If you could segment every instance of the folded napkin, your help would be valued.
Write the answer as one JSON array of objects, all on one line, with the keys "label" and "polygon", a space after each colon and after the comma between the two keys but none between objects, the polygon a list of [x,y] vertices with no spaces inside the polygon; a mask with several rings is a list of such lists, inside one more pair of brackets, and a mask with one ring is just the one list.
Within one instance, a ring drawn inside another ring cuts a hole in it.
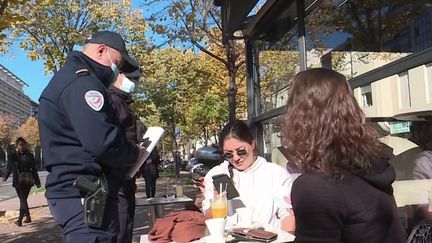
[{"label": "folded napkin", "polygon": [[161,218],[158,218],[149,233],[148,238],[151,242],[160,243],[165,243],[173,241],[176,242],[188,242],[199,239],[205,236],[206,228],[205,223],[206,217],[202,213],[194,211],[184,210],[182,211],[172,212]]}]

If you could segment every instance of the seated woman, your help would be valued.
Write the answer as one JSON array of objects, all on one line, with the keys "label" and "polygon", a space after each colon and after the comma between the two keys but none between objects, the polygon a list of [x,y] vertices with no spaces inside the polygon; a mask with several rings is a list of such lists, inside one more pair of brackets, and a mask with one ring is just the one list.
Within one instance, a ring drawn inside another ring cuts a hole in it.
[{"label": "seated woman", "polygon": [[267,162],[264,158],[257,156],[254,137],[248,126],[242,121],[237,120],[226,125],[222,131],[219,138],[220,146],[225,161],[219,165],[211,169],[206,175],[204,179],[204,190],[203,211],[210,217],[210,202],[217,193],[215,190],[212,177],[219,174],[225,174],[229,175],[240,196],[238,196],[246,207],[253,209],[253,214],[252,221],[264,226],[274,229],[282,229],[288,231],[294,231],[294,216],[291,212],[291,206],[289,202],[289,196],[292,183],[292,179],[285,169],[275,164]]},{"label": "seated woman", "polygon": [[355,98],[344,76],[332,70],[318,68],[301,72],[294,78],[291,94],[288,100],[286,115],[284,119],[283,130],[286,148],[297,160],[302,168],[302,174],[293,184],[291,194],[296,226],[296,242],[406,242],[405,234],[398,217],[391,184],[395,179],[395,172],[389,163],[392,153],[390,148],[379,142],[373,129],[365,125],[365,117]]}]

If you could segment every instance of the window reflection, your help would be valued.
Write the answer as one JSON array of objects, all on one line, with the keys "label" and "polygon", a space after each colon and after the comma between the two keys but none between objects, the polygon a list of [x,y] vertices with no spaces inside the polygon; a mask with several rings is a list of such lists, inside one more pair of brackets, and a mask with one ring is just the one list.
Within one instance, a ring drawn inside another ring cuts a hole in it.
[{"label": "window reflection", "polygon": [[259,41],[257,47],[259,55],[259,64],[258,69],[261,91],[261,111],[264,112],[285,105],[289,94],[290,82],[296,73],[300,70],[299,63],[299,53],[297,49],[297,32],[295,27],[276,42]]},{"label": "window reflection", "polygon": [[281,146],[281,128],[278,120],[276,119],[269,119],[271,120],[266,120],[263,124],[263,135],[264,149],[263,153],[266,157],[268,160],[273,162],[271,156],[273,150],[278,147]]},{"label": "window reflection", "polygon": [[325,0],[308,15],[305,21],[307,37],[308,56],[318,55],[322,58],[308,58],[308,67],[321,66],[336,70],[351,78],[359,75],[406,56],[412,53],[420,51],[432,46],[430,29],[422,32],[431,25],[432,21],[431,1],[405,1],[401,0],[385,1],[337,1]]}]

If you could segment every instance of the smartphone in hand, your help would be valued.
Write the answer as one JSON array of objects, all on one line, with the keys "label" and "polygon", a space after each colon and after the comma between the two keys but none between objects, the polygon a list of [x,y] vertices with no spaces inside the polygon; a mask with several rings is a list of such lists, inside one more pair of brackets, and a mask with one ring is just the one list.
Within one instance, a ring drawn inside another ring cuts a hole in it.
[{"label": "smartphone in hand", "polygon": [[226,190],[227,195],[227,199],[229,200],[240,196],[234,185],[232,181],[227,174],[219,174],[212,177],[213,181],[213,185],[214,185],[218,193],[221,194],[220,187],[221,189],[222,186],[222,190]]}]

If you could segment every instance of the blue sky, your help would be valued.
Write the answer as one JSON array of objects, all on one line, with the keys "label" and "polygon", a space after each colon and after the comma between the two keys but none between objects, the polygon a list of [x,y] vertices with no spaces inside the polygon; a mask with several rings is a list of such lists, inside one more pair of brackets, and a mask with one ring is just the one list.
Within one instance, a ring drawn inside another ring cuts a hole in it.
[{"label": "blue sky", "polygon": [[24,93],[32,99],[32,100],[37,101],[42,91],[47,84],[50,79],[52,75],[46,76],[44,74],[44,67],[42,61],[32,61],[26,57],[26,52],[20,50],[17,44],[12,47],[8,53],[0,57],[0,63],[25,82],[29,86],[24,88]]}]

